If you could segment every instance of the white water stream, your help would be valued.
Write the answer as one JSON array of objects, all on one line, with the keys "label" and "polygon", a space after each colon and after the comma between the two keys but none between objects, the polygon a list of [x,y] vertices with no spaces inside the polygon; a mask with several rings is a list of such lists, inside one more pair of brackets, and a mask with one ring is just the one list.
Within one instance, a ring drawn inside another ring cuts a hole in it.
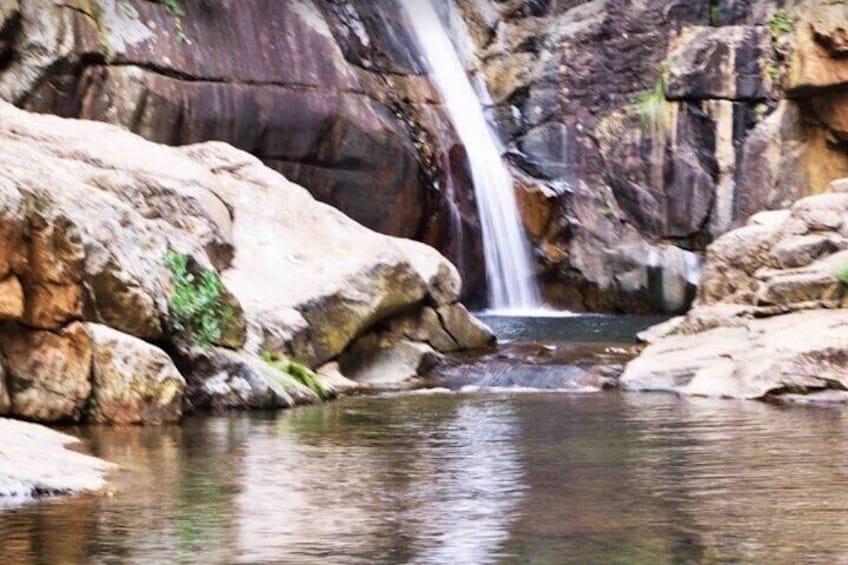
[{"label": "white water stream", "polygon": [[532,267],[529,244],[519,218],[513,178],[502,159],[498,141],[488,125],[482,107],[458,54],[431,0],[400,0],[407,14],[420,46],[430,66],[431,75],[468,154],[481,225],[491,308],[496,311],[533,311],[540,308],[541,302]]}]

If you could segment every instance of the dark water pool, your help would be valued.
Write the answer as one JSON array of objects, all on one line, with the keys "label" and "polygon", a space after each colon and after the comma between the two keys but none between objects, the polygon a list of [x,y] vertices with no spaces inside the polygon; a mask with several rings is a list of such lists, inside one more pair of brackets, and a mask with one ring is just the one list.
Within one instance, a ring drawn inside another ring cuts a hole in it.
[{"label": "dark water pool", "polygon": [[79,429],[86,449],[122,466],[113,477],[114,495],[34,502],[0,511],[0,563],[306,563],[539,564],[586,563],[848,563],[848,411],[833,409],[602,392],[588,394],[485,392],[435,393],[348,399],[321,406],[280,413],[191,418],[182,426],[159,429]]}]

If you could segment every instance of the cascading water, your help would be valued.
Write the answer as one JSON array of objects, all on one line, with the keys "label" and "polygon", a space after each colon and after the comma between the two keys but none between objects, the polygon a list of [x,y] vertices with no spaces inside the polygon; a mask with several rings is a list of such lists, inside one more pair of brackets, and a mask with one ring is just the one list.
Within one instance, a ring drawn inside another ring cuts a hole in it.
[{"label": "cascading water", "polygon": [[481,224],[491,308],[499,311],[539,309],[541,301],[533,273],[529,246],[518,213],[513,179],[502,159],[498,141],[488,125],[482,107],[456,50],[431,0],[399,0],[406,12],[421,48],[430,66],[431,75],[468,154]]}]

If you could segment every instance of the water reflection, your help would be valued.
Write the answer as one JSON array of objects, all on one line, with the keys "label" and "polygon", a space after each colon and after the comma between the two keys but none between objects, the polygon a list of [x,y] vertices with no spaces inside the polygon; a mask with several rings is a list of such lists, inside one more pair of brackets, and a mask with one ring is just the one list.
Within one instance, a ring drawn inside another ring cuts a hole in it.
[{"label": "water reflection", "polygon": [[349,399],[334,404],[276,415],[197,419],[178,429],[85,429],[92,451],[125,467],[115,478],[116,496],[41,502],[0,512],[0,563],[505,563],[609,563],[838,562],[848,557],[848,417],[843,410],[608,393],[583,396],[482,394]]},{"label": "water reflection", "polygon": [[333,562],[359,562],[376,561],[432,563],[492,563],[500,543],[508,537],[511,516],[518,503],[524,483],[515,440],[516,424],[510,404],[445,405],[439,398],[422,398],[414,404],[415,412],[406,412],[407,401],[396,409],[382,402],[335,406],[327,410],[292,413],[276,422],[271,433],[251,437],[243,464],[246,482],[237,502],[243,526],[239,540],[245,561],[269,561],[284,551],[297,556],[299,562],[323,562],[328,555],[340,556]]}]

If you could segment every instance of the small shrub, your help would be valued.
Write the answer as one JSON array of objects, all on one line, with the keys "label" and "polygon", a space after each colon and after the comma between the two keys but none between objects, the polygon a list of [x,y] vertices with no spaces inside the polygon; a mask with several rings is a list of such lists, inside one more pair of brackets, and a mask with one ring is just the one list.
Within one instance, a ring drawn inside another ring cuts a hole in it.
[{"label": "small shrub", "polygon": [[317,376],[310,368],[290,360],[266,349],[261,352],[261,357],[263,361],[287,377],[292,379],[307,387],[318,395],[320,399],[325,400],[330,397],[330,393],[320,382]]},{"label": "small shrub", "polygon": [[223,327],[229,323],[233,315],[232,309],[222,302],[223,286],[217,273],[207,270],[202,272],[199,277],[189,271],[187,255],[169,251],[165,256],[165,264],[170,271],[175,290],[170,300],[170,331],[176,338],[200,347],[208,347],[220,341]]},{"label": "small shrub", "polygon": [[188,38],[184,30],[183,19],[185,13],[180,0],[164,0],[164,4],[167,10],[174,18],[175,33],[180,42],[188,42]]},{"label": "small shrub", "polygon": [[793,31],[793,25],[787,12],[783,10],[778,10],[769,22],[768,27],[771,33],[772,37],[776,39],[785,34]]},{"label": "small shrub", "polygon": [[715,4],[710,7],[710,24],[713,26],[719,26],[721,19],[721,9],[719,4]]},{"label": "small shrub", "polygon": [[653,89],[645,91],[639,95],[636,104],[638,113],[644,127],[652,131],[664,131],[667,127],[667,120],[668,102],[666,98],[666,83],[665,76],[661,75]]},{"label": "small shrub", "polygon": [[843,268],[839,269],[834,273],[835,278],[843,284],[848,285],[848,266]]},{"label": "small shrub", "polygon": [[776,81],[780,76],[780,67],[775,64],[770,64],[766,71],[768,75],[772,81]]}]

